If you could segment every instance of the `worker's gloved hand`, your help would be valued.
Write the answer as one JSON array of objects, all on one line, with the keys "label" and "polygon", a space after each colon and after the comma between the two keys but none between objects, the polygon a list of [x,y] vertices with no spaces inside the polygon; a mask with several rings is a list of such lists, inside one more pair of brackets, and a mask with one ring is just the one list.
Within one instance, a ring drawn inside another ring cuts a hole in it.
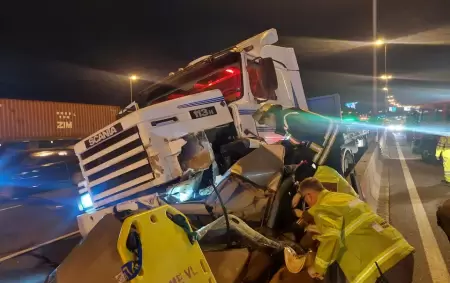
[{"label": "worker's gloved hand", "polygon": [[323,280],[324,279],[323,275],[320,274],[316,272],[315,267],[314,269],[314,265],[310,265],[312,266],[309,266],[307,271],[311,278]]},{"label": "worker's gloved hand", "polygon": [[302,218],[303,212],[302,210],[298,209],[293,209],[293,211],[296,217],[298,218]]}]

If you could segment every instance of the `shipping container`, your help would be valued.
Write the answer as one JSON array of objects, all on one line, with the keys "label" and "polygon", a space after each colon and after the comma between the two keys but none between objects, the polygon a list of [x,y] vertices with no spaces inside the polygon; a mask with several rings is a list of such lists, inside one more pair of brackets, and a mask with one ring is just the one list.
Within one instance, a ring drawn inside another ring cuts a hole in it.
[{"label": "shipping container", "polygon": [[116,106],[94,105],[70,103],[52,102],[5,99],[0,99],[0,142],[10,141],[31,140],[70,139],[81,139],[95,132],[114,121],[120,109]]}]

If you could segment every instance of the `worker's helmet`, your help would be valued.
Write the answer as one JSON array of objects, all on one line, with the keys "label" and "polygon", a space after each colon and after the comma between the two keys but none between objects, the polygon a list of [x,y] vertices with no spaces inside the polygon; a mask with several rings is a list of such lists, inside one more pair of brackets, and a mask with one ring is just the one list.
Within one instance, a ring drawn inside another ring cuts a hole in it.
[{"label": "worker's helmet", "polygon": [[260,124],[265,124],[265,122],[264,122],[268,117],[269,114],[273,114],[281,110],[282,110],[282,106],[278,104],[266,103],[260,107],[252,116],[255,121]]}]

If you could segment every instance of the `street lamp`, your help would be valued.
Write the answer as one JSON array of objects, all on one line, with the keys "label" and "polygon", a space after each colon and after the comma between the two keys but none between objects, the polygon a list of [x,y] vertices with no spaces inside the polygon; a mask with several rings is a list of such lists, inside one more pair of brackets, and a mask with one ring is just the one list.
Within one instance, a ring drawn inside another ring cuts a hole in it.
[{"label": "street lamp", "polygon": [[375,45],[378,46],[384,45],[385,43],[384,39],[378,39],[375,41]]},{"label": "street lamp", "polygon": [[139,78],[135,75],[131,75],[130,77],[129,75],[130,87],[130,94],[131,104],[133,101],[133,81],[139,80],[137,79]]},{"label": "street lamp", "polygon": [[[384,45],[384,73],[381,77],[380,75],[380,79],[385,80],[385,86],[384,90],[387,91],[388,85],[388,80],[391,79],[392,79],[392,75],[388,75],[387,72],[387,42],[383,39],[378,39],[374,42],[375,46],[380,46]],[[387,107],[387,106],[388,105],[384,106]]]},{"label": "street lamp", "polygon": [[383,90],[387,92],[389,89],[387,87],[383,87]]}]

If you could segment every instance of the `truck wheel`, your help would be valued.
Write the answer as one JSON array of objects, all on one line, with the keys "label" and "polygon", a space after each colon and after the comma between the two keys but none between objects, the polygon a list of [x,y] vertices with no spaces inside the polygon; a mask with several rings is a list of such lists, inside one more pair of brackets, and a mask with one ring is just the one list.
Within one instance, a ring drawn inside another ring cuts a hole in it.
[{"label": "truck wheel", "polygon": [[421,155],[422,161],[423,161],[427,163],[431,163],[433,162],[435,158],[434,159],[434,155],[430,154],[431,153],[427,150],[423,150],[422,154]]},{"label": "truck wheel", "polygon": [[344,174],[344,178],[348,173],[347,170],[352,167],[355,162],[354,159],[354,157],[350,150],[345,150],[343,154],[342,161],[342,170]]}]

